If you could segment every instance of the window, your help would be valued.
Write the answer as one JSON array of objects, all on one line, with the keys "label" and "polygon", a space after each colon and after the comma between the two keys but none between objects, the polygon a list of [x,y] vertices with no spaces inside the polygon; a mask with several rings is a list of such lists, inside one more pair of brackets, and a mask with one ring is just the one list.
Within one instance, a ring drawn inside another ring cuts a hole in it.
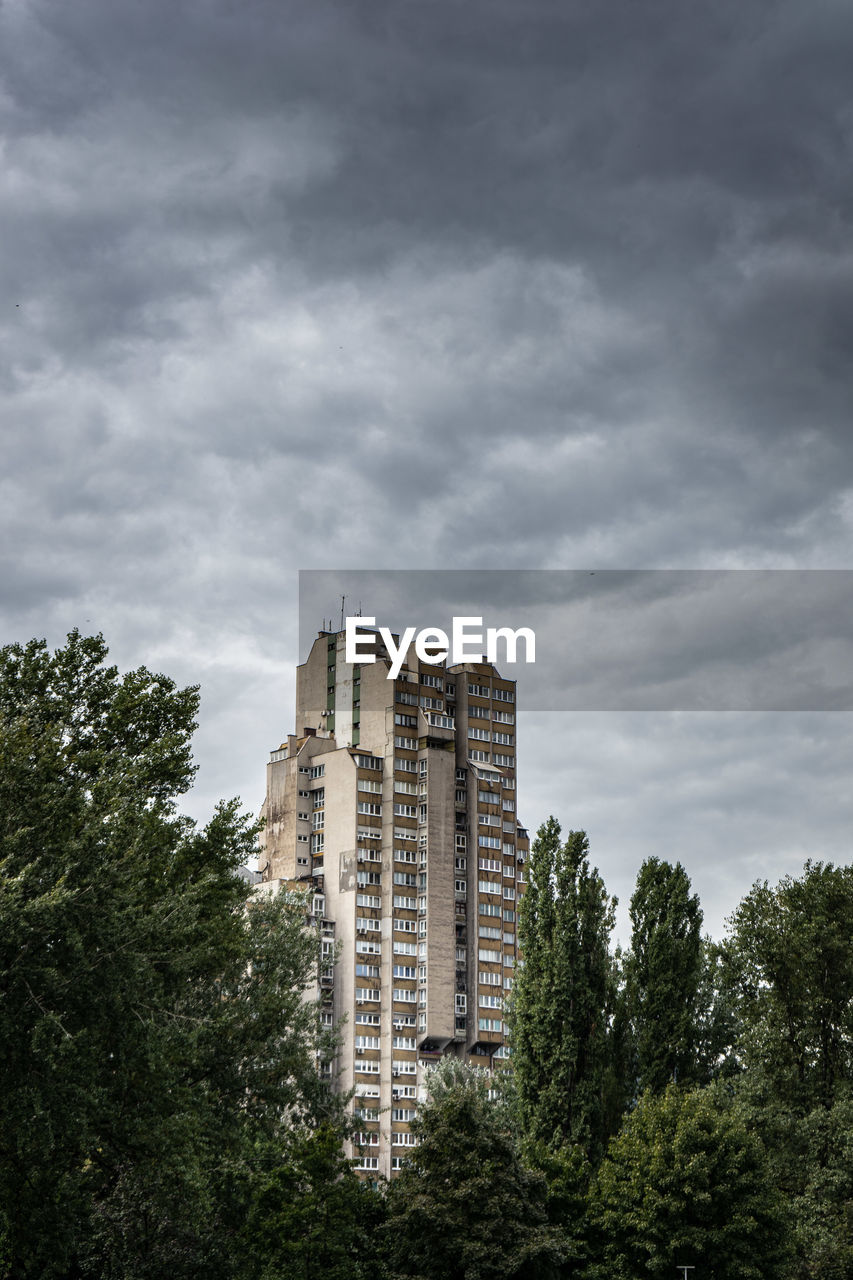
[{"label": "window", "polygon": [[500,792],[484,791],[480,790],[478,793],[478,799],[480,803],[497,806],[501,802]]},{"label": "window", "polygon": [[379,1086],[366,1082],[358,1082],[355,1086],[355,1093],[358,1098],[378,1098],[380,1093]]},{"label": "window", "polygon": [[488,763],[489,759],[489,753],[481,750],[471,750],[470,757],[472,761]]},{"label": "window", "polygon": [[425,673],[421,675],[421,682],[423,686],[435,688],[439,690],[443,690],[444,682],[442,677],[431,674]]},{"label": "window", "polygon": [[478,958],[481,963],[500,963],[501,955],[500,951],[481,948],[478,951]]},{"label": "window", "polygon": [[323,852],[324,848],[324,833],[321,831],[311,835],[310,845],[312,854]]},{"label": "window", "polygon": [[483,857],[478,858],[478,869],[493,872],[500,872],[501,868],[500,860]]},{"label": "window", "polygon": [[395,955],[415,956],[417,952],[416,943],[411,943],[403,941],[398,941],[394,940],[392,949]]},{"label": "window", "polygon": [[488,698],[490,695],[490,691],[489,686],[485,686],[474,683],[469,683],[468,688],[468,695]]},{"label": "window", "polygon": [[505,885],[503,889],[503,897],[507,900],[514,900],[516,895],[515,888],[510,885]]},{"label": "window", "polygon": [[358,1163],[354,1164],[354,1169],[362,1171],[370,1171],[378,1169],[378,1157],[372,1156],[361,1156]]},{"label": "window", "polygon": [[312,829],[316,830],[324,827],[324,810],[322,809],[315,810],[312,815]]},{"label": "window", "polygon": [[355,1019],[356,1024],[375,1026],[380,1026],[380,1015],[377,1013],[356,1012]]},{"label": "window", "polygon": [[465,871],[467,868],[467,858],[464,856],[456,856],[455,861],[455,867],[456,871]]},{"label": "window", "polygon": [[416,975],[415,966],[393,965],[393,977],[401,979],[414,979]]},{"label": "window", "polygon": [[424,713],[430,725],[449,729],[455,728],[455,721],[453,717],[433,711]]},{"label": "window", "polygon": [[378,1002],[380,998],[380,992],[378,988],[372,988],[356,987],[356,1001]]},{"label": "window", "polygon": [[426,779],[428,770],[428,763],[427,759],[422,759],[418,762],[419,768],[419,776]]},{"label": "window", "polygon": [[496,744],[503,745],[514,746],[514,735],[509,734],[502,732],[495,731],[493,735],[493,740]]},{"label": "window", "polygon": [[398,690],[395,694],[395,701],[400,704],[418,706],[418,699],[417,695],[405,690]]},{"label": "window", "polygon": [[418,1140],[414,1134],[410,1132],[393,1131],[391,1137],[392,1145],[411,1146],[418,1145]]},{"label": "window", "polygon": [[508,923],[515,923],[515,911],[510,909],[504,909],[503,916],[504,921]]},{"label": "window", "polygon": [[[489,730],[480,729],[469,725],[468,735],[469,739],[473,739],[488,742],[491,740]],[[496,734],[496,740],[499,735]]]},{"label": "window", "polygon": [[298,811],[297,816],[298,820],[303,821],[309,821],[310,816],[307,811]]},{"label": "window", "polygon": [[416,1041],[415,1037],[411,1037],[396,1035],[392,1037],[392,1048],[407,1051],[415,1051],[416,1047]]},{"label": "window", "polygon": [[463,895],[467,894],[467,881],[463,879],[457,879],[455,882],[455,893]]},{"label": "window", "polygon": [[481,902],[478,909],[480,915],[500,917],[501,913],[501,907],[497,904],[485,903]]},{"label": "window", "polygon": [[417,1062],[406,1060],[392,1060],[392,1072],[400,1074],[406,1074],[413,1075],[417,1073]]},{"label": "window", "polygon": [[514,691],[511,689],[504,689],[497,687],[495,687],[492,692],[493,699],[496,701],[502,701],[508,703],[514,703]]},{"label": "window", "polygon": [[405,772],[409,772],[413,773],[417,771],[417,761],[399,757],[394,757],[394,767],[395,771]]},{"label": "window", "polygon": [[412,864],[416,863],[416,854],[414,850],[394,848],[394,859],[400,862]]},{"label": "window", "polygon": [[489,719],[490,717],[489,707],[476,704],[470,704],[468,710],[469,718]]},{"label": "window", "polygon": [[301,843],[308,843],[309,837],[307,833],[301,833],[297,835],[297,841]]},{"label": "window", "polygon": [[366,954],[381,955],[381,943],[368,940],[356,940],[356,954]]},{"label": "window", "polygon": [[467,1010],[467,995],[464,993],[456,993],[455,998],[455,1011],[457,1015],[465,1014]]},{"label": "window", "polygon": [[417,880],[415,874],[411,873],[395,871],[393,874],[393,884],[399,885],[415,887]]},{"label": "window", "polygon": [[382,785],[380,781],[358,778],[357,790],[361,792],[376,793],[381,794],[382,789]]},{"label": "window", "polygon": [[514,725],[515,721],[514,713],[495,710],[493,713],[492,719],[496,722],[503,723],[510,725]]},{"label": "window", "polygon": [[355,762],[358,767],[377,771],[381,771],[383,766],[383,760],[379,757],[367,754],[357,753],[354,757]]},{"label": "window", "polygon": [[416,931],[416,925],[414,920],[410,920],[406,918],[395,918],[393,922],[393,928],[395,931],[413,933]]},{"label": "window", "polygon": [[323,777],[325,773],[325,764],[320,764],[311,767],[310,772],[310,777],[313,779]]},{"label": "window", "polygon": [[357,894],[356,901],[356,906],[377,910],[381,909],[381,897],[378,895]]},{"label": "window", "polygon": [[393,900],[393,905],[395,909],[411,910],[412,911],[416,910],[416,899],[412,897],[398,895],[394,895]]},{"label": "window", "polygon": [[395,725],[402,727],[416,728],[417,724],[417,717],[408,714],[400,713],[395,713]]},{"label": "window", "polygon": [[[414,751],[417,750],[417,738],[402,736],[395,736],[394,741],[395,747],[399,749],[405,749]],[[415,719],[410,716],[409,719]]]},{"label": "window", "polygon": [[486,1018],[478,1018],[478,1028],[482,1031],[493,1031],[500,1032],[502,1029],[502,1021]]},{"label": "window", "polygon": [[398,1122],[409,1123],[414,1119],[417,1113],[415,1109],[407,1108],[401,1108],[397,1107],[391,1109],[391,1119]]},{"label": "window", "polygon": [[382,812],[382,804],[371,802],[359,802],[357,806],[358,813],[361,814],[376,816],[381,816]]},{"label": "window", "polygon": [[443,699],[431,696],[422,696],[420,698],[420,706],[426,709],[434,709],[440,712],[443,708]]},{"label": "window", "polygon": [[501,975],[497,973],[493,973],[488,971],[480,971],[478,974],[478,982],[482,985],[501,986]]},{"label": "window", "polygon": [[414,990],[398,988],[393,988],[393,1000],[401,1002],[415,1003],[416,997]]},{"label": "window", "polygon": [[357,927],[357,932],[379,932],[381,925],[379,919],[363,917],[357,917],[356,925]]},{"label": "window", "polygon": [[359,870],[357,873],[357,885],[381,885],[381,873],[377,871],[369,871]]},{"label": "window", "polygon": [[479,926],[478,933],[478,937],[493,940],[500,940],[503,932],[497,928],[486,926]]},{"label": "window", "polygon": [[513,756],[503,754],[495,753],[494,762],[497,765],[507,767],[513,767],[515,762]]},{"label": "window", "polygon": [[[395,794],[417,794],[417,784],[401,780],[395,780],[394,787]],[[415,762],[410,762],[414,765]]]},{"label": "window", "polygon": [[478,1003],[481,1008],[488,1008],[501,1009],[503,1005],[502,997],[498,995],[494,995],[480,994],[478,998]]},{"label": "window", "polygon": [[354,1042],[356,1048],[376,1050],[380,1049],[380,1040],[379,1036],[363,1035],[355,1035]]},{"label": "window", "polygon": [[478,845],[482,848],[487,848],[500,849],[502,842],[498,837],[479,835],[478,838]]},{"label": "window", "polygon": [[416,815],[416,806],[400,803],[394,803],[394,812],[395,816],[404,816],[414,818]]}]

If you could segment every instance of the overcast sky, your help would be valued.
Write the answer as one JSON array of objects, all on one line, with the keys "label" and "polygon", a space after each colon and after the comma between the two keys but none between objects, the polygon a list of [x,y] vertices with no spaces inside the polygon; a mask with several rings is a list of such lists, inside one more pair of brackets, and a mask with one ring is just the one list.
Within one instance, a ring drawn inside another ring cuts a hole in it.
[{"label": "overcast sky", "polygon": [[[847,0],[583,0],[0,0],[0,381],[3,640],[101,630],[122,667],[144,664],[203,687],[198,783],[186,806],[203,819],[217,797],[239,794],[252,811],[261,805],[266,754],[292,728],[299,568],[850,569],[853,513],[853,188],[853,12]],[[607,883],[625,902],[640,861],[651,852],[685,862],[714,933],[754,878],[798,871],[805,856],[850,860],[852,737],[849,712],[678,712],[577,712],[519,719],[520,810],[531,827],[555,810],[567,827],[585,827]]]}]

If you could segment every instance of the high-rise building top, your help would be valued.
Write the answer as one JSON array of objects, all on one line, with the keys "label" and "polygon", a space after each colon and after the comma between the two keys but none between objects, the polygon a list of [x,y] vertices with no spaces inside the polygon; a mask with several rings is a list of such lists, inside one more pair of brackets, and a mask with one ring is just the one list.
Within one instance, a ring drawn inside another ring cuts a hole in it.
[{"label": "high-rise building top", "polygon": [[314,912],[329,960],[317,979],[329,1024],[344,1019],[335,1076],[342,1091],[352,1090],[363,1129],[358,1149],[363,1170],[393,1174],[415,1139],[408,1129],[422,1093],[423,1068],[448,1052],[487,1068],[507,1054],[503,1007],[516,963],[516,911],[530,842],[516,815],[516,687],[487,662],[446,667],[421,661],[411,648],[396,681],[388,679],[390,660],[376,637],[376,663],[347,664],[344,633],[323,631],[297,672],[296,731],[269,757],[261,865],[264,881],[312,888]]}]

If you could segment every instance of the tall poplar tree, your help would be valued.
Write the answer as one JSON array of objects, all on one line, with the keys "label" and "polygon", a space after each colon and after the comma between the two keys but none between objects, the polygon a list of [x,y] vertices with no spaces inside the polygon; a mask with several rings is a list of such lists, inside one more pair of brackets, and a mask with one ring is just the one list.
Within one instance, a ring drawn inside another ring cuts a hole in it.
[{"label": "tall poplar tree", "polygon": [[702,976],[703,947],[701,935],[702,913],[698,896],[690,893],[690,880],[683,866],[650,856],[641,867],[630,906],[632,928],[631,949],[626,962],[627,1000],[636,1051],[637,1091],[661,1092],[669,1082],[689,1082],[697,1079],[698,1019],[698,997]]},{"label": "tall poplar tree", "polygon": [[559,821],[552,817],[538,831],[529,860],[528,887],[520,903],[518,934],[523,963],[518,970],[509,1014],[520,1118],[527,1138],[555,1150],[566,1144],[581,1144],[593,1162],[600,1157],[606,1138],[606,1110],[608,1038],[608,1014],[613,992],[613,969],[608,946],[617,900],[609,898],[599,872],[588,864],[589,843],[585,832],[571,832],[563,843]]}]

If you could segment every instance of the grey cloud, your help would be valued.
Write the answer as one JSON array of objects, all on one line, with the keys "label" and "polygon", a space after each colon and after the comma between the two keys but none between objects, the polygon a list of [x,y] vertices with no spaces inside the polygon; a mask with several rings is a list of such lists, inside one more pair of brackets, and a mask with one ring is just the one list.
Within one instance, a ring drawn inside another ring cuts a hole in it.
[{"label": "grey cloud", "polygon": [[[237,791],[255,808],[263,786],[262,757],[289,726],[296,644],[296,571],[299,566],[444,567],[847,567],[853,511],[847,421],[850,415],[851,10],[839,0],[802,3],[546,0],[340,0],[117,4],[31,0],[0,8],[4,164],[0,182],[0,412],[5,426],[0,531],[10,564],[1,588],[5,637],[47,634],[53,643],[73,624],[103,627],[120,663],[147,662],[204,685],[198,786],[189,806]],[[788,865],[809,845],[804,835],[786,844],[770,810],[800,776],[802,807],[828,849],[839,850],[847,812],[827,803],[832,751],[743,737],[723,741],[697,720],[690,751],[721,779],[718,801],[702,797],[700,765],[685,771],[677,735],[650,751],[636,720],[583,731],[589,767],[564,768],[576,716],[547,750],[529,736],[526,750],[552,791],[527,774],[531,811],[544,816],[565,781],[565,816],[587,813],[606,835],[608,858],[655,850],[654,817],[665,797],[681,807],[670,843],[702,851],[719,903],[756,866]],[[686,655],[656,656],[650,610],[633,678],[678,681]],[[748,633],[717,657],[733,666],[755,655]],[[726,754],[752,782],[766,822],[724,762]],[[513,604],[507,584],[490,579],[494,607]],[[639,776],[644,758],[653,762],[658,782]]]}]

